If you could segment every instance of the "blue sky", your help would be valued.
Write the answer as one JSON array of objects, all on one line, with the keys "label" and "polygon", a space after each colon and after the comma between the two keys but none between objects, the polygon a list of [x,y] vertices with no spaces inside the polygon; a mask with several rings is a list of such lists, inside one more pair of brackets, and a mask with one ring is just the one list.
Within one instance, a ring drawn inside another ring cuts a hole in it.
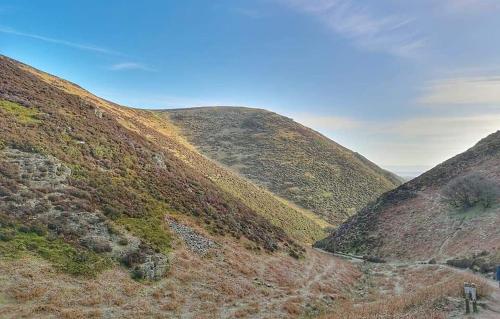
[{"label": "blue sky", "polygon": [[107,1],[1,0],[0,5],[0,52],[29,64],[77,83],[98,95],[125,105],[147,108],[160,108],[208,105],[239,105],[265,108],[288,116],[319,131],[381,165],[399,172],[411,170],[420,171],[464,150],[486,135],[500,128],[500,18],[500,2],[496,0],[431,0],[409,1],[383,0],[375,1],[335,0],[259,0]]}]

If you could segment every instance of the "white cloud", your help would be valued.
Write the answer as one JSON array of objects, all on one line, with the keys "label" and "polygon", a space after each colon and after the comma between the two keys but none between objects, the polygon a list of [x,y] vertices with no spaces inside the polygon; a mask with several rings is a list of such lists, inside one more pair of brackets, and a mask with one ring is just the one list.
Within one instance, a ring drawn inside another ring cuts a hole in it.
[{"label": "white cloud", "polygon": [[500,75],[494,76],[483,76],[461,77],[444,79],[431,82],[424,88],[424,94],[418,100],[419,103],[430,105],[447,105],[460,104],[483,105],[489,105],[496,104],[500,106]]},{"label": "white cloud", "polygon": [[123,56],[122,53],[105,48],[89,44],[85,44],[77,43],[59,39],[52,38],[36,34],[22,32],[11,28],[5,27],[0,27],[0,33],[8,34],[39,40],[45,42],[52,43],[69,47],[82,50],[91,51],[103,54],[112,55],[116,55]]},{"label": "white cloud", "polygon": [[383,52],[398,56],[407,57],[415,57],[426,44],[426,39],[417,34],[413,27],[413,19],[407,17],[396,15],[382,15],[374,13],[367,4],[358,4],[352,0],[278,0],[284,2],[296,10],[309,14],[315,17],[332,30],[343,37],[351,40],[357,46],[366,50]]},{"label": "white cloud", "polygon": [[131,62],[122,62],[124,63],[119,63],[115,64],[110,67],[110,70],[115,71],[120,71],[137,70],[151,72],[155,72],[155,70],[141,63]]}]

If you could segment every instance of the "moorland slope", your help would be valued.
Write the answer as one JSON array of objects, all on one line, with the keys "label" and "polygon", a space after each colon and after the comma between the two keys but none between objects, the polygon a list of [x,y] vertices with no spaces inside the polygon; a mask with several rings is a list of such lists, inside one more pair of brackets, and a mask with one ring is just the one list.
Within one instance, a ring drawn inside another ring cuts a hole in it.
[{"label": "moorland slope", "polygon": [[428,260],[432,258],[442,261],[459,258],[463,259],[463,263],[476,263],[478,267],[492,268],[485,261],[500,262],[500,202],[500,135],[500,130],[485,138],[467,151],[452,158],[439,165],[417,178],[382,196],[375,202],[369,205],[341,226],[336,233],[315,245],[330,251],[340,251],[371,255],[392,259]]},{"label": "moorland slope", "polygon": [[288,118],[265,110],[239,107],[206,107],[189,109],[167,110],[160,113],[179,126],[182,134],[204,154],[236,172],[301,207],[311,210],[325,220],[333,224],[338,224],[381,194],[398,186],[400,182],[396,176],[380,168],[357,153],[353,152],[322,135]]}]

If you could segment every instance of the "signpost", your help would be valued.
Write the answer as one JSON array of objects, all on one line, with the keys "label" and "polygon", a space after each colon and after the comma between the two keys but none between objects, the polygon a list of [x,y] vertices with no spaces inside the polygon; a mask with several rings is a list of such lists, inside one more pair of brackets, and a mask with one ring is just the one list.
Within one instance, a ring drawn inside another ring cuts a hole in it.
[{"label": "signpost", "polygon": [[473,311],[475,313],[478,311],[477,308],[477,289],[475,284],[471,283],[464,282],[464,290],[465,300],[466,310],[466,314],[470,314],[470,304],[472,301]]}]

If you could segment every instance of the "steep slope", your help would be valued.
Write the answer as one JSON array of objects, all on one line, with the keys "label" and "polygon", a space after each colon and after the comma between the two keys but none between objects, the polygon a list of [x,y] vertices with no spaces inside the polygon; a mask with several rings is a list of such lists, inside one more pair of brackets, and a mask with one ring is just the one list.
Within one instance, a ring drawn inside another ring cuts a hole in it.
[{"label": "steep slope", "polygon": [[384,192],[392,189],[400,184],[399,180],[392,174],[381,169],[360,155],[341,146],[318,133],[297,123],[290,119],[268,111],[257,109],[229,107],[209,107],[189,109],[167,110],[160,113],[180,127],[183,134],[207,156],[221,163],[276,194],[300,206],[312,211],[330,223],[337,224],[344,220],[357,210]]},{"label": "steep slope", "polygon": [[[77,86],[4,57],[0,57],[0,236],[7,243],[0,245],[0,254],[8,255],[17,247],[30,246],[38,253],[71,272],[91,273],[97,272],[118,261],[131,268],[135,276],[152,279],[160,279],[168,268],[168,254],[171,250],[171,234],[164,221],[164,216],[190,216],[212,233],[221,236],[228,235],[249,240],[255,248],[274,251],[282,248],[294,255],[301,255],[301,249],[279,225],[279,216],[271,221],[265,214],[250,207],[258,198],[249,198],[244,202],[213,180],[216,170],[223,180],[229,180],[231,175],[207,160],[195,166],[189,163],[202,158],[172,132],[166,134],[168,123],[148,111],[128,109],[95,97]],[[312,240],[321,233],[320,226],[293,208],[260,190],[267,205],[277,207],[276,214],[296,216],[301,225],[287,232]],[[235,177],[233,183],[239,184],[244,191],[259,195],[259,190]],[[189,161],[183,157],[195,157]]]},{"label": "steep slope", "polygon": [[[469,150],[439,165],[417,178],[382,196],[374,203],[368,206],[341,226],[335,234],[315,245],[333,251],[354,252],[391,258],[420,260],[434,258],[442,260],[458,257],[470,258],[474,254],[500,261],[500,226],[500,194],[497,189],[500,184],[500,130],[482,140]],[[450,187],[472,180],[474,187],[465,188],[466,199],[472,199],[479,194],[487,194],[490,202],[486,207],[481,203],[459,207],[449,200],[462,192]]]},{"label": "steep slope", "polygon": [[297,240],[305,242],[313,242],[324,235],[323,228],[329,225],[312,214],[297,207],[250,183],[212,161],[203,156],[178,133],[178,129],[167,120],[150,111],[125,108],[99,98],[71,83],[61,79],[36,70],[25,65],[19,64],[22,69],[36,76],[52,86],[72,95],[76,95],[84,101],[96,105],[95,116],[106,113],[111,114],[123,127],[139,135],[171,153],[178,159],[193,169],[198,175],[208,179],[226,192],[237,198],[243,203]]}]

